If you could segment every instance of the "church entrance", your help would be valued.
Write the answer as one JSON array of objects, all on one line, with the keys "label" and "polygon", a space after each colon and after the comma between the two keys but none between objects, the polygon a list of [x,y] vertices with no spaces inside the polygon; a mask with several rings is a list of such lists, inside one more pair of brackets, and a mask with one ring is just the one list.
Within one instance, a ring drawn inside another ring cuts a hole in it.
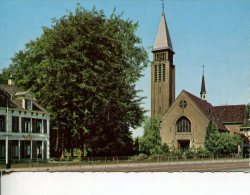
[{"label": "church entrance", "polygon": [[178,140],[178,148],[181,149],[189,149],[190,145],[190,140]]}]

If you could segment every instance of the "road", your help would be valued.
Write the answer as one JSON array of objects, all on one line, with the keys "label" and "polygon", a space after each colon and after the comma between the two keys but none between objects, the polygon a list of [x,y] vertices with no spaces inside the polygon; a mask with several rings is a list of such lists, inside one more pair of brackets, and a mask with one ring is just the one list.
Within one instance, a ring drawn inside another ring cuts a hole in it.
[{"label": "road", "polygon": [[12,169],[7,171],[14,172],[32,171],[49,172],[228,172],[235,171],[246,172],[250,173],[250,163],[249,159],[239,159],[235,160],[221,160],[199,161],[191,161],[171,162],[137,163],[130,163],[116,164],[82,165],[81,164],[73,165],[55,166],[55,164],[51,164],[51,166],[39,167],[17,168]]}]

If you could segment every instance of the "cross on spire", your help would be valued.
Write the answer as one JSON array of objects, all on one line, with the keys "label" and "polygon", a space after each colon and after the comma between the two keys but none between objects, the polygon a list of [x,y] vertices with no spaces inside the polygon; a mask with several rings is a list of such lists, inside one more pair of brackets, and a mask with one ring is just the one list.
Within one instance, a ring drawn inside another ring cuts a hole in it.
[{"label": "cross on spire", "polygon": [[202,65],[203,71],[203,77],[204,75],[204,71],[205,65]]},{"label": "cross on spire", "polygon": [[162,4],[162,15],[166,14],[164,12],[164,0],[161,0]]}]

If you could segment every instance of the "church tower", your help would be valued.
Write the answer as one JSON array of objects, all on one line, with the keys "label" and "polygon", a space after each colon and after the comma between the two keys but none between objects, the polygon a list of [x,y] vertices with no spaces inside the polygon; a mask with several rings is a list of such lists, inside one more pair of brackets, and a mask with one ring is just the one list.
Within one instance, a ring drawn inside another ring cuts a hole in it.
[{"label": "church tower", "polygon": [[152,50],[153,56],[153,61],[151,65],[151,116],[157,116],[155,115],[161,116],[167,111],[175,99],[175,67],[173,64],[173,57],[174,53],[167,24],[165,15],[163,10],[161,17],[161,19],[158,30],[154,45]]},{"label": "church tower", "polygon": [[203,70],[202,81],[201,86],[200,97],[202,100],[206,100],[206,89],[205,84],[204,69],[204,64],[203,66]]}]

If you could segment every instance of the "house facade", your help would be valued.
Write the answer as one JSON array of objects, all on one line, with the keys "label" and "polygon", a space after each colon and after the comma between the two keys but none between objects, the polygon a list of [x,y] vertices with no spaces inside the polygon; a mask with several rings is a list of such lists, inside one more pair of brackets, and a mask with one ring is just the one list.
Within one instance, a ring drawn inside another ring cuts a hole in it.
[{"label": "house facade", "polygon": [[8,85],[1,84],[0,87],[0,159],[5,160],[7,165],[12,159],[22,160],[20,159],[48,159],[50,156],[49,145],[50,116],[48,112],[40,105],[37,102],[32,94],[28,92],[16,87],[11,79],[8,81]]}]

